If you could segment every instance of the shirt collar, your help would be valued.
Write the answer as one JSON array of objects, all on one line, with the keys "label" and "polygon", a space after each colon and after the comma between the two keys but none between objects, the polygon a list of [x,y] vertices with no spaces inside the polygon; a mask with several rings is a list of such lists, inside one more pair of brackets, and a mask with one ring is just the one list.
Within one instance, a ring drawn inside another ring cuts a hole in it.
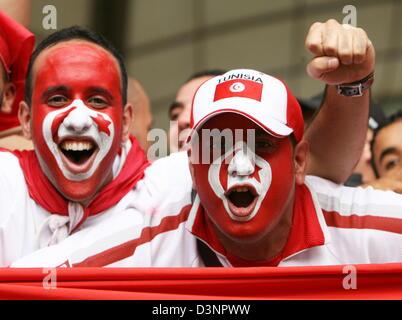
[{"label": "shirt collar", "polygon": [[185,227],[194,235],[205,242],[216,253],[229,261],[234,266],[277,266],[282,260],[286,260],[312,247],[323,245],[329,243],[329,235],[325,221],[315,193],[307,183],[303,185],[297,185],[295,195],[292,227],[285,247],[281,254],[271,259],[264,261],[260,261],[251,263],[230,254],[225,249],[220,243],[211,222],[208,218],[204,209],[201,205],[197,194],[193,204]]}]

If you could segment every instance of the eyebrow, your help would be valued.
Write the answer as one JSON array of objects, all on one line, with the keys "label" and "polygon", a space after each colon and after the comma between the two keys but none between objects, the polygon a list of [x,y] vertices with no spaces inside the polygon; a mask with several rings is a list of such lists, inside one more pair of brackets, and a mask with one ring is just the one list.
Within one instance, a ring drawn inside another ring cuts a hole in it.
[{"label": "eyebrow", "polygon": [[93,87],[89,87],[86,91],[88,92],[92,92],[104,94],[110,99],[113,101],[114,101],[114,97],[113,96],[108,90],[101,87],[96,87],[97,86]]},{"label": "eyebrow", "polygon": [[261,129],[257,129],[256,131],[256,135],[260,135],[258,136],[264,135],[268,135],[268,134],[265,130]]},{"label": "eyebrow", "polygon": [[183,103],[176,101],[174,101],[174,103],[173,101],[169,107],[169,109],[168,113],[170,114],[172,110],[178,107],[183,107]]},{"label": "eyebrow", "polygon": [[256,129],[255,136],[258,137],[263,137],[267,136],[268,138],[276,141],[279,138],[277,137],[276,137],[270,134],[266,131],[262,129]]},{"label": "eyebrow", "polygon": [[68,91],[71,89],[67,86],[61,85],[62,86],[58,86],[52,87],[48,89],[41,95],[42,99],[51,94],[58,91]]},{"label": "eyebrow", "polygon": [[380,162],[381,164],[381,162],[385,156],[392,153],[396,153],[397,151],[398,150],[394,147],[389,147],[387,148],[381,152],[379,160]]}]

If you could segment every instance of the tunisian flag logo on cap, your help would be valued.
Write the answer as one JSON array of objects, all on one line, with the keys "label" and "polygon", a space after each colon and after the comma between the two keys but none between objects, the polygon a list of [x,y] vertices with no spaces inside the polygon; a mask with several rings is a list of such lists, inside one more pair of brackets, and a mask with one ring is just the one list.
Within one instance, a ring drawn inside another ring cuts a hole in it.
[{"label": "tunisian flag logo on cap", "polygon": [[255,81],[242,79],[235,79],[227,81],[217,84],[214,97],[214,102],[222,99],[236,97],[242,97],[256,100],[257,101],[261,101],[261,99],[263,84]]}]

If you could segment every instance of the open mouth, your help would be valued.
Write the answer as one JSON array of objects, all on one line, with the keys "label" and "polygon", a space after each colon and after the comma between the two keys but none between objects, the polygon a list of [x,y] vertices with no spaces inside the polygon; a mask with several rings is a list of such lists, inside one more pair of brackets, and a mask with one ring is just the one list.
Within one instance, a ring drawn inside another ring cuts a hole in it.
[{"label": "open mouth", "polygon": [[258,197],[258,194],[253,186],[249,185],[235,185],[230,188],[225,194],[228,201],[230,211],[236,216],[241,217],[245,217],[250,215],[253,211],[256,205]]},{"label": "open mouth", "polygon": [[92,139],[79,137],[79,139],[73,138],[66,138],[61,141],[58,145],[62,160],[67,169],[71,172],[76,174],[86,172],[92,165],[97,153],[98,153],[99,149],[96,143]]}]

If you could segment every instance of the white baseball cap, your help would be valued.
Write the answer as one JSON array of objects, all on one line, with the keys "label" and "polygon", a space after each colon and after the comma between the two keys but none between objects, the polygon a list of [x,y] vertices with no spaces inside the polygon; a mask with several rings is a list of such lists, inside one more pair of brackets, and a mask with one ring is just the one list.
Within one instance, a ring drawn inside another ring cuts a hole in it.
[{"label": "white baseball cap", "polygon": [[204,82],[197,90],[193,99],[191,118],[191,126],[194,132],[200,128],[206,121],[218,114],[229,112],[240,114],[253,121],[270,134],[276,137],[284,137],[293,134],[298,143],[303,136],[304,124],[301,108],[297,100],[282,80],[255,70],[247,69],[236,69],[210,79]]}]

